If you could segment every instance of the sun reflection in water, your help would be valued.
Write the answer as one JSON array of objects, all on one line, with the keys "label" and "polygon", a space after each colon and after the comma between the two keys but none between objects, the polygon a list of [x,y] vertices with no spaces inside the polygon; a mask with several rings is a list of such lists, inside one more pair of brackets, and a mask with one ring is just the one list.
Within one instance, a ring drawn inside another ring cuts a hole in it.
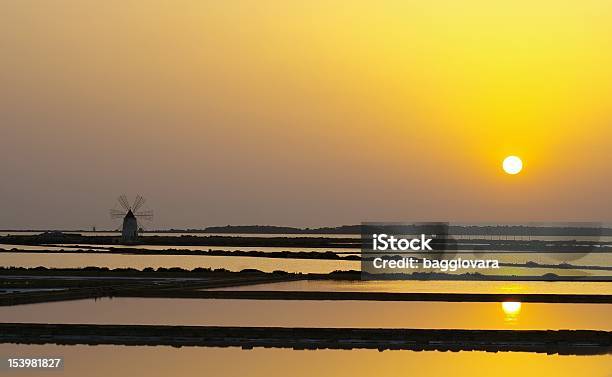
[{"label": "sun reflection in water", "polygon": [[508,301],[506,302],[502,302],[502,309],[505,315],[505,321],[510,322],[516,322],[521,311],[522,304],[521,302],[513,301]]}]

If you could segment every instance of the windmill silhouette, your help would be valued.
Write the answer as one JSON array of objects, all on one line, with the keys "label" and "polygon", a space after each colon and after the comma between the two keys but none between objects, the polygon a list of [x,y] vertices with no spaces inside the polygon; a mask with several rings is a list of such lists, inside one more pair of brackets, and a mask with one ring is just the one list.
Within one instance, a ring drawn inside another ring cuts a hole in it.
[{"label": "windmill silhouette", "polygon": [[137,195],[132,205],[124,194],[118,197],[118,202],[123,209],[111,209],[110,214],[112,219],[119,219],[123,218],[122,231],[122,241],[128,243],[137,241],[139,228],[138,221],[141,220],[152,220],[153,216],[153,210],[141,210],[146,201],[142,196]]}]

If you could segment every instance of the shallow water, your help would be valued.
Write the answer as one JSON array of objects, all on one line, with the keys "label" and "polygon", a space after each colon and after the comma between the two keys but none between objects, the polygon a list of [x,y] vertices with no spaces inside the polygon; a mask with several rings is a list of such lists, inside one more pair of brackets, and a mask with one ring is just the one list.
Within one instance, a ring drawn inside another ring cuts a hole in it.
[{"label": "shallow water", "polygon": [[[19,248],[29,250],[49,250],[49,253],[38,253],[34,254],[7,252],[0,253],[0,266],[66,268],[79,268],[91,266],[114,268],[166,268],[177,267],[188,269],[203,267],[216,269],[223,268],[233,271],[251,268],[267,272],[278,270],[307,273],[327,273],[337,270],[360,270],[360,261],[310,259],[270,258],[227,256],[159,255],[97,254],[62,253],[63,248],[75,250],[73,245],[40,246],[14,245],[0,245],[3,249]],[[530,268],[501,266],[498,270],[461,269],[456,273],[479,272],[486,274],[523,276],[530,275],[543,275],[547,273],[553,273],[561,276],[604,277],[612,278],[612,253],[602,253],[581,254],[573,253],[554,254],[550,253],[514,253],[506,251],[495,251],[497,252],[477,253],[463,252],[454,256],[464,259],[496,259],[503,263],[524,263],[532,261],[542,264],[556,265],[565,262],[578,266],[602,266],[609,269],[592,269],[582,268],[562,269],[551,267]],[[344,254],[360,254],[360,249],[326,248],[251,247],[170,246],[139,245],[122,247],[158,250],[175,249],[207,250],[213,249],[273,252],[286,251],[324,252],[329,251]],[[114,245],[88,245],[96,249],[103,249]],[[427,256],[422,254],[412,254],[418,257]]]},{"label": "shallow water", "polygon": [[[53,252],[47,253],[25,253],[4,252],[0,254],[0,266],[9,267],[37,267],[41,266],[49,268],[81,268],[91,266],[113,268],[133,268],[141,270],[148,267],[157,268],[164,268],[179,267],[184,269],[205,268],[219,269],[224,268],[231,271],[240,271],[244,269],[256,269],[266,272],[271,272],[277,270],[299,273],[328,273],[338,270],[360,270],[361,266],[360,261],[340,260],[305,259],[251,257],[227,256],[158,255],[102,254],[70,253]],[[480,272],[484,274],[525,276],[542,275],[551,272],[561,276],[612,276],[612,271],[540,268],[503,267],[499,269],[479,270],[467,269],[457,270],[461,273],[470,272]]]},{"label": "shallow water", "polygon": [[141,270],[148,267],[157,268],[162,267],[167,268],[178,267],[190,270],[198,267],[217,269],[223,268],[233,271],[240,271],[244,269],[256,269],[266,272],[271,272],[275,270],[283,270],[289,272],[327,273],[337,270],[358,270],[360,266],[360,261],[347,261],[308,259],[264,258],[230,256],[146,255],[112,254],[70,254],[56,252],[58,253],[38,253],[34,254],[22,253],[0,253],[0,266],[31,267],[43,266],[49,268],[79,268],[91,266],[113,268],[133,268]]},{"label": "shallow water", "polygon": [[[349,254],[360,255],[361,251],[360,249],[350,248],[332,248],[328,247],[324,248],[292,247],[272,247],[224,246],[206,246],[162,245],[96,245],[62,244],[58,244],[59,248],[72,249],[79,249],[79,246],[84,246],[102,249],[107,249],[111,247],[133,249],[162,250],[167,250],[171,249],[178,250],[199,250],[203,251],[214,250],[239,251],[251,251],[274,252],[316,252],[323,253],[329,251],[339,254]],[[46,246],[33,246],[39,248],[36,250],[45,250]],[[17,246],[11,245],[13,247]]]},{"label": "shallow water", "polygon": [[127,298],[105,298],[0,307],[1,322],[117,324],[151,324],[184,325],[235,326],[327,327],[405,328],[458,329],[573,329],[612,330],[612,305],[600,304],[547,304],[523,303],[518,309],[505,307],[500,303],[399,302],[353,301],[246,300],[210,299]]},{"label": "shallow water", "polygon": [[266,291],[325,291],[348,292],[382,292],[447,293],[485,293],[500,294],[504,293],[547,294],[607,294],[612,295],[612,282],[551,282],[497,281],[437,281],[433,280],[423,281],[349,281],[327,280],[301,280],[293,281],[250,285],[212,289],[212,290],[247,291],[261,290]]},{"label": "shallow water", "polygon": [[[563,356],[528,353],[440,352],[387,351],[381,352],[374,350],[334,350],[296,351],[288,349],[263,349],[244,350],[237,348],[217,348],[117,346],[67,346],[45,345],[16,345],[0,344],[0,354],[15,356],[63,356],[65,365],[63,371],[35,374],[68,377],[146,376],[150,377],[221,376],[246,376],[259,377],[282,376],[308,377],[315,376],[357,377],[362,376],[447,376],[470,377],[487,376],[508,377],[553,376],[557,377],[594,376],[609,377],[612,356]],[[25,373],[13,373],[18,377]]]},{"label": "shallow water", "polygon": [[[143,249],[160,251],[172,249],[177,250],[189,250],[202,251],[215,250],[238,251],[285,252],[316,252],[320,253],[329,252],[340,254],[361,255],[361,248],[341,248],[327,247],[323,248],[307,247],[272,247],[256,246],[252,247],[246,246],[172,245],[128,245],[78,244],[28,245],[0,244],[0,249],[10,250],[15,249],[48,251],[76,250],[81,249],[106,250],[110,248],[137,249]],[[547,264],[571,263],[577,265],[586,265],[612,267],[612,253],[595,252],[591,253],[579,253],[521,252],[505,250],[486,251],[486,250],[475,253],[469,250],[460,250],[453,257],[488,259],[494,258],[507,263],[525,263],[531,261]],[[404,253],[403,256],[423,257],[428,255],[421,253]],[[370,256],[375,255],[370,252]]]}]

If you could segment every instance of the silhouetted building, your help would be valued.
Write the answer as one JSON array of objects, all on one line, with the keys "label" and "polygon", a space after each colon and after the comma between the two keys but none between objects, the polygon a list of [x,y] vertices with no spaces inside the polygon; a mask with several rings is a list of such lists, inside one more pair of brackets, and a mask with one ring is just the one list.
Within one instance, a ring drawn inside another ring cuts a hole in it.
[{"label": "silhouetted building", "polygon": [[122,241],[127,242],[136,242],[138,235],[138,225],[136,217],[130,209],[125,216],[123,220],[122,233]]}]

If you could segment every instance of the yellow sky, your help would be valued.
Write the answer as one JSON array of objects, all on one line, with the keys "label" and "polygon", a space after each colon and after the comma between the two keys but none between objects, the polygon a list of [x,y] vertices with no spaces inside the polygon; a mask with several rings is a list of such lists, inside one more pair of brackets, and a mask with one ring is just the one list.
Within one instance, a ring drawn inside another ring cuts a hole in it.
[{"label": "yellow sky", "polygon": [[[2,49],[0,101],[3,157],[0,167],[10,179],[1,192],[7,200],[0,226],[81,226],[106,223],[105,210],[119,192],[140,192],[151,198],[151,206],[165,214],[158,226],[264,223],[296,225],[323,225],[375,220],[525,221],[530,220],[612,220],[609,187],[612,182],[610,109],[612,104],[612,3],[605,1],[447,1],[192,1],[52,1],[21,0],[0,4],[0,45]],[[499,165],[507,154],[517,154],[525,160],[525,172],[515,177],[504,176]],[[55,215],[75,200],[85,204],[61,216]],[[44,215],[32,216],[33,209],[43,209]]]}]

